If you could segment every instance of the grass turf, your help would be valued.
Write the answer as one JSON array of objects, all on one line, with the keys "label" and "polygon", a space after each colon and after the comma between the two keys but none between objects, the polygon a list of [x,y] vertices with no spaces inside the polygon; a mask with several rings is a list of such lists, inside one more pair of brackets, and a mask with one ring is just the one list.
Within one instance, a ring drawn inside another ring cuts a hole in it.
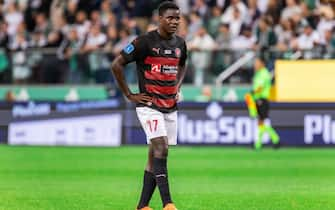
[{"label": "grass turf", "polygon": [[[259,151],[255,151],[245,148],[203,147],[183,147],[179,146],[170,149],[169,170],[170,184],[173,198],[179,210],[241,210],[302,209],[326,210],[335,208],[335,149],[284,149],[277,151],[266,149]],[[18,147],[0,146],[0,210],[105,210],[130,210],[135,208],[140,193],[143,171],[146,159],[147,147],[95,148],[42,147]],[[162,209],[157,189],[150,205],[155,209]]]}]

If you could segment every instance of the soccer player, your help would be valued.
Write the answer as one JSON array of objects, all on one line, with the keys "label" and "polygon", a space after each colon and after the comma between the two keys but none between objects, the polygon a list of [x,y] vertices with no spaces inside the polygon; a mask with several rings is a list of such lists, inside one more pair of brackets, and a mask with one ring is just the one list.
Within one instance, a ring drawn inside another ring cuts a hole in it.
[{"label": "soccer player", "polygon": [[[172,201],[169,188],[167,164],[168,150],[168,145],[177,145],[177,102],[178,92],[185,74],[185,63],[187,55],[187,51],[185,41],[175,34],[179,25],[180,17],[180,11],[178,7],[175,3],[166,1],[160,4],[158,9],[159,17],[159,25],[157,30],[152,31],[140,36],[127,46],[123,50],[119,56],[114,61],[112,65],[112,70],[119,86],[124,95],[132,102],[136,103],[136,112],[143,129],[146,135],[149,146],[148,159],[144,174],[142,193],[138,204],[137,209],[150,210],[148,205],[156,186],[158,187],[163,205],[163,210],[177,210]],[[125,80],[123,72],[124,66],[134,60],[137,65],[137,71],[139,82],[139,89],[140,93],[136,94],[131,92]]]},{"label": "soccer player", "polygon": [[270,136],[271,140],[275,147],[279,147],[279,137],[275,130],[269,125],[264,124],[264,120],[269,117],[269,102],[268,100],[270,95],[271,83],[271,76],[262,59],[263,58],[257,57],[254,63],[254,67],[255,73],[253,79],[253,89],[252,93],[253,97],[256,102],[256,104],[258,115],[258,137],[254,144],[254,149],[260,149],[262,146],[262,139],[263,135],[267,132]]}]

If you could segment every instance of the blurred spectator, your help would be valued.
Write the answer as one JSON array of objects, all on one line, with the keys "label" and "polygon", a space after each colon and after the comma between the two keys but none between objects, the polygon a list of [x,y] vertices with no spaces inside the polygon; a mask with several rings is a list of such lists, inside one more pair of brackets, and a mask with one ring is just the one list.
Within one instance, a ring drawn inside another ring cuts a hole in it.
[{"label": "blurred spectator", "polygon": [[231,55],[231,50],[230,52],[231,47],[232,37],[231,37],[229,28],[229,24],[220,24],[219,29],[219,33],[215,40],[219,49],[220,50],[215,53],[215,59],[213,59],[213,72],[216,76],[217,75],[231,63],[232,56]]},{"label": "blurred spectator", "polygon": [[278,39],[277,46],[277,47],[280,51],[284,51],[289,50],[291,45],[291,41],[293,40],[294,36],[293,26],[293,22],[289,19],[285,19],[281,20],[280,24],[275,27],[275,32]]},{"label": "blurred spectator", "polygon": [[101,19],[102,21],[102,19],[100,15],[100,11],[94,10],[90,13],[90,21],[92,25],[102,25]]},{"label": "blurred spectator", "polygon": [[35,32],[39,32],[43,34],[41,35],[47,36],[48,34],[51,30],[51,26],[49,22],[44,13],[38,13],[37,15],[36,13],[35,20],[35,26],[34,30]]},{"label": "blurred spectator", "polygon": [[[114,55],[118,55],[127,45],[129,43],[133,41],[136,37],[135,35],[131,34],[129,30],[126,28],[121,28],[119,32],[119,40],[115,45],[113,51]],[[127,65],[125,69],[125,75],[127,82],[131,83],[135,83],[136,81],[136,73],[135,69],[136,67],[134,63],[133,64]]]},{"label": "blurred spectator", "polygon": [[47,40],[44,34],[40,31],[35,31],[31,36],[31,38],[29,42],[29,47],[36,48],[41,48],[47,45]]},{"label": "blurred spectator", "polygon": [[297,5],[297,0],[286,0],[286,6],[283,10],[281,14],[281,18],[283,19],[287,19],[291,18],[296,15],[300,15],[302,12],[302,11],[298,4]]},{"label": "blurred spectator", "polygon": [[4,16],[6,23],[7,21],[8,27],[8,34],[12,36],[15,36],[15,34],[17,31],[17,29],[19,26],[23,21],[23,17],[22,13],[18,10],[17,5],[16,3],[10,2],[8,6],[7,11],[5,11],[5,16]]},{"label": "blurred spectator", "polygon": [[265,50],[269,49],[271,47],[276,45],[277,43],[277,38],[275,33],[274,32],[272,27],[270,26],[273,24],[271,19],[270,19],[267,17],[263,17],[259,20],[258,24],[258,28],[257,26],[256,33],[257,43],[256,47],[262,51]]},{"label": "blurred spectator", "polygon": [[208,22],[207,29],[209,33],[212,37],[217,37],[218,33],[218,29],[221,22],[221,9],[218,7],[213,7],[211,11],[211,17],[210,17]]},{"label": "blurred spectator", "polygon": [[204,82],[204,76],[205,72],[210,65],[211,60],[210,58],[212,53],[211,51],[215,49],[216,45],[215,41],[214,40],[208,33],[204,27],[201,27],[198,31],[196,35],[188,44],[188,49],[193,51],[191,55],[191,62],[195,72],[194,84],[197,86],[202,86]]},{"label": "blurred spectator", "polygon": [[330,7],[326,6],[321,6],[318,11],[320,14],[321,19],[320,20],[317,26],[317,31],[319,34],[321,41],[325,40],[325,35],[326,31],[332,31],[333,27],[335,26],[334,17],[334,12]]},{"label": "blurred spectator", "polygon": [[232,49],[237,51],[239,55],[235,57],[238,57],[247,50],[253,49],[256,43],[256,37],[253,36],[251,28],[247,26],[243,26],[241,30],[241,32],[239,36],[233,39],[232,38],[231,47]]},{"label": "blurred spectator", "polygon": [[70,0],[68,1],[67,2],[67,3],[64,14],[65,14],[66,20],[66,22],[70,24],[74,24],[76,19],[76,14],[78,6],[78,4],[77,6],[78,0]]},{"label": "blurred spectator", "polygon": [[176,3],[179,7],[182,15],[186,15],[189,14],[190,10],[190,4],[191,6],[190,1],[192,0],[175,0]]},{"label": "blurred spectator", "polygon": [[190,22],[188,26],[188,33],[186,38],[186,42],[187,41],[191,40],[203,25],[203,21],[198,13],[194,12],[193,11],[190,15]]},{"label": "blurred spectator", "polygon": [[299,36],[296,41],[293,42],[292,47],[294,49],[303,51],[303,57],[307,59],[310,59],[314,57],[313,53],[311,50],[315,47],[316,47],[320,44],[319,40],[320,40],[319,34],[315,31],[313,29],[309,24],[307,24],[304,26],[304,30],[303,34],[299,35]]},{"label": "blurred spectator", "polygon": [[259,9],[258,10],[257,0],[248,0],[248,16],[246,21],[244,22],[247,24],[251,26],[255,25],[254,24],[258,19],[261,15],[261,13]]},{"label": "blurred spectator", "polygon": [[69,32],[66,37],[62,42],[58,50],[58,55],[60,59],[65,61],[67,65],[67,81],[71,83],[80,83],[82,79],[83,75],[83,71],[81,67],[81,64],[78,59],[80,50],[83,44],[83,40],[79,38],[78,32],[75,28],[71,28]]},{"label": "blurred spectator", "polygon": [[209,10],[207,5],[205,1],[206,0],[195,0],[194,4],[192,8],[192,10],[198,13],[202,18],[207,19],[207,17],[209,14]]},{"label": "blurred spectator", "polygon": [[241,30],[241,27],[243,23],[243,20],[240,11],[236,6],[234,9],[233,7],[233,14],[232,19],[229,20],[229,22],[223,22],[225,23],[229,23],[229,25],[230,33],[233,38],[238,36]]},{"label": "blurred spectator", "polygon": [[324,42],[322,44],[322,52],[323,58],[327,59],[331,59],[335,57],[335,38],[332,32],[332,30],[326,30],[324,33]]},{"label": "blurred spectator", "polygon": [[182,15],[180,18],[180,21],[178,31],[178,33],[177,31],[178,35],[185,39],[186,39],[186,38],[188,35],[188,21],[186,17]]},{"label": "blurred spectator", "polygon": [[231,41],[232,39],[231,34],[229,28],[229,24],[225,23],[221,23],[223,24],[220,24],[218,31],[219,32],[217,37],[216,38],[216,43],[217,43],[219,48],[221,49],[225,48],[228,49],[231,45]]},{"label": "blurred spectator", "polygon": [[234,13],[236,14],[235,10],[236,8],[239,10],[240,16],[242,20],[242,22],[246,20],[248,16],[248,10],[246,5],[240,0],[231,0],[231,4],[230,5],[225,11],[221,18],[222,18],[221,21],[226,23],[231,21],[234,17],[235,16]]},{"label": "blurred spectator", "polygon": [[1,21],[0,22],[0,84],[5,83],[10,81],[9,62],[8,55],[8,51],[9,37],[7,33],[7,25],[5,22]]},{"label": "blurred spectator", "polygon": [[76,16],[75,27],[76,27],[79,39],[84,39],[89,30],[91,26],[91,22],[88,19],[86,14],[82,9],[80,12],[79,10]]},{"label": "blurred spectator", "polygon": [[276,0],[268,0],[268,4],[266,12],[263,14],[266,16],[271,16],[272,21],[273,19],[274,24],[278,24],[280,20],[281,14],[281,10],[283,5],[279,2]]},{"label": "blurred spectator", "polygon": [[[0,48],[6,48],[0,54],[0,80],[10,82],[12,76],[15,82],[48,82],[55,83],[64,82],[68,69],[72,69],[67,79],[71,82],[85,82],[89,81],[102,82],[108,82],[110,75],[106,74],[106,67],[128,42],[141,33],[156,29],[158,21],[158,14],[152,10],[163,0],[96,0],[92,1],[82,0],[8,0],[0,1]],[[216,75],[245,53],[246,49],[271,55],[265,59],[272,61],[277,58],[289,58],[295,50],[304,52],[304,58],[330,58],[334,56],[334,15],[335,1],[327,0],[184,0],[175,0],[179,6],[182,13],[178,35],[184,37],[188,44],[197,40],[215,40],[218,48],[224,51],[203,52],[197,50],[208,50],[213,48],[194,47],[190,57],[191,64],[195,61],[201,63],[193,55],[203,57],[207,56],[209,60],[199,66],[203,69],[194,72],[202,72],[211,67],[210,73]],[[135,81],[134,66],[129,66],[126,80]],[[49,48],[58,48],[61,60],[55,57],[54,50]],[[200,28],[205,25],[208,31],[201,36]],[[196,75],[196,84],[203,83],[204,79],[200,79]],[[36,74],[38,68],[43,74],[42,79]],[[1,72],[6,72],[8,76],[2,77]],[[93,31],[98,26],[98,35]],[[2,66],[6,66],[6,70],[2,70]],[[38,51],[34,48],[44,48]],[[210,60],[208,55],[212,56]]]}]

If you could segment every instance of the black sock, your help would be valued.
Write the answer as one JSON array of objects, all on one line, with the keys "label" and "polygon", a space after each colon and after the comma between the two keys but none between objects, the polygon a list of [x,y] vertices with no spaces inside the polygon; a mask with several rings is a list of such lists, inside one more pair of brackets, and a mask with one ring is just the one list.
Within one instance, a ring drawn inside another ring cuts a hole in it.
[{"label": "black sock", "polygon": [[153,165],[154,173],[156,180],[157,185],[159,189],[162,201],[164,206],[169,203],[172,203],[170,194],[168,181],[167,164],[167,159],[154,158],[153,161]]},{"label": "black sock", "polygon": [[150,200],[152,196],[156,186],[156,180],[154,174],[151,172],[145,171],[144,173],[143,182],[143,186],[140,200],[137,208],[140,209],[146,206],[148,206]]}]

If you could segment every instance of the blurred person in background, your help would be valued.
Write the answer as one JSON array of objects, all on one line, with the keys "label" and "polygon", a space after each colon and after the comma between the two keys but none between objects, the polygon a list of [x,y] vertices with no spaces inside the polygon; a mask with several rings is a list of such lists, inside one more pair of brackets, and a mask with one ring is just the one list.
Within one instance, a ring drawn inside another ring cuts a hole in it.
[{"label": "blurred person in background", "polygon": [[242,22],[246,21],[246,20],[248,17],[248,9],[244,2],[240,0],[231,0],[231,2],[227,9],[224,12],[221,18],[221,21],[225,23],[227,23],[234,19],[234,13],[236,13],[235,9],[237,8],[239,11]]},{"label": "blurred person in background", "polygon": [[35,24],[34,31],[37,32],[35,31],[41,32],[43,36],[47,37],[48,33],[52,30],[51,25],[48,18],[46,17],[44,13],[37,13],[35,17]]},{"label": "blurred person in background", "polygon": [[229,24],[230,34],[232,37],[233,38],[237,37],[240,33],[242,25],[243,25],[243,20],[240,11],[237,7],[234,7],[233,9],[233,13],[231,19],[227,22],[222,22]]},{"label": "blurred person in background", "polygon": [[11,74],[9,66],[10,62],[9,57],[9,37],[7,33],[7,23],[2,20],[0,20],[0,82],[1,84],[6,83],[10,83],[11,79]]},{"label": "blurred person in background", "polygon": [[[256,37],[253,35],[251,27],[246,25],[243,25],[241,29],[241,34],[237,37],[232,39],[231,44],[231,49],[233,49],[232,56],[233,58],[229,61],[233,60],[236,60],[243,56],[248,51],[254,50],[256,45]],[[251,81],[252,69],[252,63],[250,62],[243,66],[239,72],[234,76],[230,78],[230,82],[247,83]]]},{"label": "blurred person in background", "polygon": [[245,22],[248,25],[252,27],[254,26],[255,22],[259,19],[261,15],[261,11],[259,9],[257,4],[257,0],[248,0],[248,16]]},{"label": "blurred person in background", "polygon": [[334,59],[335,57],[335,42],[334,29],[329,29],[331,30],[326,30],[324,33],[324,39],[322,43],[322,54],[321,52],[322,58],[327,59]]},{"label": "blurred person in background", "polygon": [[252,91],[252,96],[255,101],[258,115],[258,137],[254,143],[254,149],[261,149],[263,136],[266,133],[268,133],[275,148],[279,147],[280,140],[278,135],[271,125],[264,124],[264,120],[269,118],[269,101],[271,85],[271,76],[268,70],[265,66],[265,61],[260,57],[255,59],[254,65],[254,69],[255,73],[254,72]]},{"label": "blurred person in background", "polygon": [[7,31],[10,36],[15,36],[17,29],[22,22],[24,21],[23,16],[23,14],[19,11],[16,3],[14,2],[10,2],[5,12],[4,18],[7,24],[8,24],[8,28]]},{"label": "blurred person in background", "polygon": [[79,38],[78,32],[77,31],[75,27],[71,28],[59,47],[57,51],[58,56],[61,60],[65,61],[67,67],[66,78],[67,82],[74,84],[81,83],[83,75],[83,69],[81,61],[80,63],[78,57],[83,44],[83,40]]},{"label": "blurred person in background", "polygon": [[266,65],[271,71],[274,69],[274,64],[275,54],[273,51],[277,43],[277,37],[274,31],[273,26],[273,21],[270,16],[265,16],[261,18],[260,17],[256,31],[256,40],[257,38],[256,44],[254,48],[260,51],[261,55],[265,58],[267,62]]},{"label": "blurred person in background", "polygon": [[273,30],[272,25],[273,27],[273,21],[272,23],[271,17],[267,17],[265,16],[259,19],[258,25],[256,29],[256,40],[257,38],[256,48],[262,50],[260,51],[266,50],[276,45],[277,43],[277,37]]},{"label": "blurred person in background", "polygon": [[279,51],[284,52],[290,50],[291,44],[292,41],[295,35],[294,30],[293,22],[289,19],[284,19],[282,20],[281,20],[280,24],[277,25],[274,30],[278,39],[277,46],[276,46]]},{"label": "blurred person in background", "polygon": [[231,46],[232,38],[230,34],[229,25],[230,24],[227,24],[221,23],[218,28],[218,34],[215,40],[217,44],[218,49],[219,50],[215,52],[215,58],[213,61],[213,71],[214,75],[218,75],[226,68],[231,64],[232,60],[232,56]]},{"label": "blurred person in background", "polygon": [[199,30],[204,24],[204,23],[200,16],[197,12],[192,12],[189,17],[189,21],[190,19],[188,26],[188,30],[187,28],[188,33],[186,39],[188,41],[192,39]]},{"label": "blurred person in background", "polygon": [[205,0],[195,0],[193,5],[192,10],[193,11],[197,12],[200,16],[202,18],[205,20],[207,20],[210,11],[207,4],[206,4]]},{"label": "blurred person in background", "polygon": [[67,2],[66,7],[64,9],[64,14],[66,18],[66,22],[69,24],[74,24],[76,20],[76,15],[78,7],[78,0],[70,0],[68,1]]},{"label": "blurred person in background", "polygon": [[[185,41],[176,35],[180,17],[180,12],[178,6],[171,2],[164,2],[159,7],[159,28],[144,35],[139,37],[130,44],[127,45],[114,61],[112,65],[112,70],[120,88],[125,96],[132,102],[136,103],[137,115],[146,134],[149,147],[148,162],[145,170],[141,197],[137,209],[144,210],[153,210],[147,206],[157,185],[160,192],[163,205],[163,210],[177,210],[171,198],[169,187],[167,166],[168,150],[169,145],[177,145],[177,95],[185,75],[186,47]],[[138,68],[140,94],[133,94],[130,90],[124,78],[123,70],[126,64],[135,61]]]},{"label": "blurred person in background", "polygon": [[81,52],[87,59],[89,67],[88,72],[85,71],[86,76],[89,78],[93,76],[94,77],[96,82],[99,83],[104,83],[104,77],[99,76],[105,72],[106,72],[106,68],[108,68],[103,61],[104,57],[101,50],[106,43],[107,41],[107,36],[101,30],[101,26],[98,24],[93,24],[90,29],[90,30],[85,39],[85,41],[83,46],[81,50]]},{"label": "blurred person in background", "polygon": [[219,32],[219,27],[221,23],[221,10],[220,8],[215,6],[216,7],[213,7],[211,11],[211,15],[208,21],[207,28],[208,32],[212,37],[216,38],[218,36]]},{"label": "blurred person in background", "polygon": [[[131,34],[127,28],[121,28],[119,31],[119,39],[116,43],[113,50],[114,56],[115,56],[119,55],[122,50],[128,45],[128,43],[132,42],[136,37],[135,35]],[[136,78],[135,69],[136,68],[135,64],[131,63],[125,67],[124,72],[126,79],[127,82],[130,83],[134,83],[136,82]]]},{"label": "blurred person in background", "polygon": [[313,48],[318,47],[320,43],[320,38],[319,34],[315,31],[309,23],[305,23],[304,28],[303,34],[299,35],[296,40],[292,42],[292,48],[303,52],[303,57],[307,59],[313,58],[315,56],[313,52],[312,53]]},{"label": "blurred person in background", "polygon": [[103,25],[101,21],[102,19],[100,13],[101,12],[97,10],[93,10],[90,14],[90,21],[92,25]]},{"label": "blurred person in background", "polygon": [[10,43],[10,47],[9,47],[12,53],[13,72],[12,73],[13,82],[19,84],[23,83],[27,83],[28,80],[31,75],[31,71],[28,65],[27,64],[27,59],[25,51],[28,47],[29,46],[28,37],[28,33],[27,33],[25,24],[22,22],[17,28],[17,30]]},{"label": "blurred person in background", "polygon": [[188,48],[192,51],[191,58],[191,63],[193,67],[195,72],[194,75],[194,85],[198,86],[202,86],[204,83],[205,77],[205,73],[211,73],[207,71],[211,63],[211,59],[210,58],[212,54],[212,50],[216,49],[216,44],[214,39],[208,34],[207,30],[203,27],[201,27],[198,31],[196,35],[192,40],[188,42]]},{"label": "blurred person in background", "polygon": [[89,31],[91,27],[92,23],[91,22],[87,17],[87,14],[82,10],[81,10],[76,13],[74,27],[75,25],[79,38],[80,39],[84,39]]},{"label": "blurred person in background", "polygon": [[301,7],[298,4],[298,0],[286,0],[286,6],[281,12],[281,19],[287,19],[291,18],[296,15],[301,15],[302,11]]},{"label": "blurred person in background", "polygon": [[325,39],[325,35],[326,31],[331,31],[335,25],[334,16],[334,12],[331,7],[327,6],[322,6],[317,10],[317,14],[318,12],[320,16],[320,19],[317,25],[316,29],[319,34],[321,41]]},{"label": "blurred person in background", "polygon": [[273,19],[274,24],[278,24],[280,22],[282,9],[283,5],[283,2],[281,1],[278,2],[277,0],[268,0],[268,3],[267,8],[264,14],[266,16],[271,16],[272,21]]}]

